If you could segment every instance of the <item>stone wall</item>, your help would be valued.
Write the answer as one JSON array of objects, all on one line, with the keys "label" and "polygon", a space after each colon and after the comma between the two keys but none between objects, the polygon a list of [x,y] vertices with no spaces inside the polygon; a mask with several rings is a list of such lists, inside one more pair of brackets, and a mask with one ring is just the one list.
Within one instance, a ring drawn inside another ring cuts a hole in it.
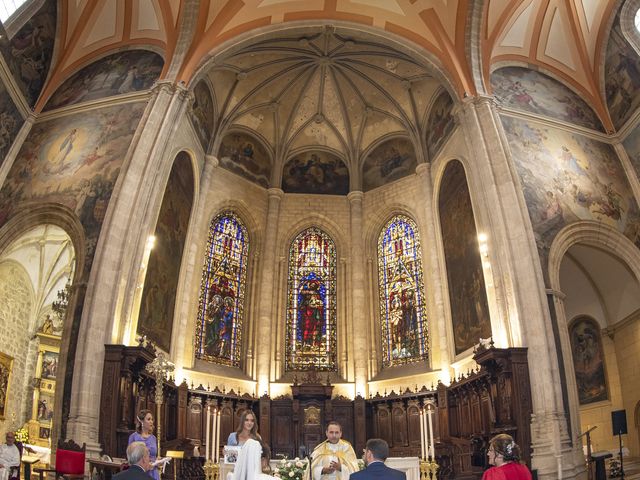
[{"label": "stone wall", "polygon": [[21,266],[11,261],[0,262],[0,296],[3,300],[3,307],[0,311],[0,352],[13,358],[12,369],[8,389],[8,396],[5,402],[4,420],[0,420],[0,437],[4,439],[4,434],[7,430],[19,428],[22,423],[22,411],[25,398],[24,382],[27,376],[32,377],[34,372],[27,372],[27,361],[26,354],[29,344],[29,326],[30,320],[33,315],[34,295],[28,275]]}]

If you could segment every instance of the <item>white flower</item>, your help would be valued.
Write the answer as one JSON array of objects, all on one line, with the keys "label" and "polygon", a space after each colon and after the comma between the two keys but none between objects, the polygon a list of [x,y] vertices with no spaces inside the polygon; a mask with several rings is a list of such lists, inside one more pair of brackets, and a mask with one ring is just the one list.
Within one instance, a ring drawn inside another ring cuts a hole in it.
[{"label": "white flower", "polygon": [[289,472],[289,477],[294,477],[295,475],[296,474],[292,471]]},{"label": "white flower", "polygon": [[299,457],[295,457],[294,461],[298,462],[300,459]]},{"label": "white flower", "polygon": [[302,462],[298,460],[295,465],[297,466],[295,467],[301,468],[303,467],[303,463]]}]

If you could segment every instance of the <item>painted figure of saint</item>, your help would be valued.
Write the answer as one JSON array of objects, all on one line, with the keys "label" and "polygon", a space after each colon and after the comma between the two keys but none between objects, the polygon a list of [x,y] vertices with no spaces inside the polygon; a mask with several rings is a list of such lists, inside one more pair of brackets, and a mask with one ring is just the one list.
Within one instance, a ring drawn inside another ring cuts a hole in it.
[{"label": "painted figure of saint", "polygon": [[311,279],[303,283],[299,293],[298,317],[299,325],[298,331],[302,334],[302,343],[304,348],[311,348],[320,346],[322,337],[322,329],[324,318],[324,304],[321,294],[321,284],[319,280],[315,279]]}]

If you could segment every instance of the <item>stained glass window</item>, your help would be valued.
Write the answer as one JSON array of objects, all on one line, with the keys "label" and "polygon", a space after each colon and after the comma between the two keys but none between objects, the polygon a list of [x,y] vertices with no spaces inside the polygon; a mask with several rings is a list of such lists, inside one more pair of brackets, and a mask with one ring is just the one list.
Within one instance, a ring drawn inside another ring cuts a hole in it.
[{"label": "stained glass window", "polygon": [[210,226],[201,287],[195,345],[196,358],[231,366],[239,366],[242,336],[243,308],[245,294],[247,253],[249,244],[246,228],[232,212],[225,212],[215,217]]},{"label": "stained glass window", "polygon": [[315,369],[325,371],[335,371],[337,366],[336,357],[336,252],[334,243],[329,236],[318,228],[311,227],[298,235],[291,244],[289,254],[289,264],[286,342],[286,369],[290,371]]},{"label": "stained glass window", "polygon": [[385,367],[425,360],[428,356],[428,336],[423,283],[420,240],[415,223],[409,218],[403,215],[397,215],[388,222],[381,233],[378,242],[378,260],[380,301],[380,313],[382,332],[383,365]]}]

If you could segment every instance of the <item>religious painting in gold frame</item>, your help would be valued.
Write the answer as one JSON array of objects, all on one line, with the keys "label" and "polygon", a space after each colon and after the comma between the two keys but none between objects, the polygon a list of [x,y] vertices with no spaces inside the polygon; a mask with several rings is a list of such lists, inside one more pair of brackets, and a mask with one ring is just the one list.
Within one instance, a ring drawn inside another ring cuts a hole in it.
[{"label": "religious painting in gold frame", "polygon": [[0,420],[5,420],[6,405],[8,398],[10,380],[12,368],[13,357],[0,352]]}]

